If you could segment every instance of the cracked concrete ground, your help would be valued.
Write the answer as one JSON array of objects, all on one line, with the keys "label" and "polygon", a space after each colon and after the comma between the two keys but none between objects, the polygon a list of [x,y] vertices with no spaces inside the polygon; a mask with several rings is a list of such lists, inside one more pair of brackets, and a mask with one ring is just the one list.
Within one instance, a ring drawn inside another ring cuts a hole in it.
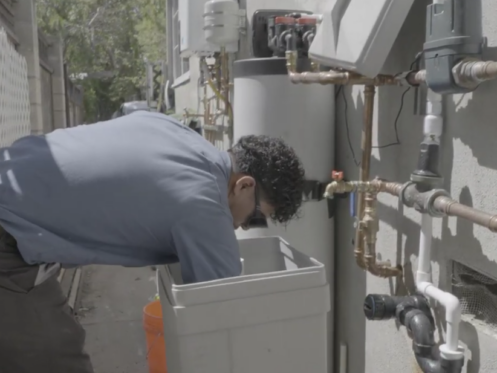
[{"label": "cracked concrete ground", "polygon": [[142,309],[153,297],[156,291],[155,282],[155,273],[150,267],[138,268],[128,268],[109,266],[90,266],[84,268],[80,287],[80,291],[75,308],[81,323],[87,332],[86,339],[86,350],[90,354],[96,373],[148,373],[146,358],[146,351],[145,336],[142,325]]}]

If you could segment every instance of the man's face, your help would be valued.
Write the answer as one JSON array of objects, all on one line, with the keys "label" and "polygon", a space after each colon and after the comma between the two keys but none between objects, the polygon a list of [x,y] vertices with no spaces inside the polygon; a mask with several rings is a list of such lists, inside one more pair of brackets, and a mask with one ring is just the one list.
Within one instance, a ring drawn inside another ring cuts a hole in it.
[{"label": "man's face", "polygon": [[243,229],[256,228],[263,228],[267,227],[267,219],[270,215],[272,211],[272,207],[260,198],[260,192],[254,179],[249,176],[241,176],[234,184],[229,193],[229,200],[230,208],[233,219],[233,224],[235,229],[242,227]]}]

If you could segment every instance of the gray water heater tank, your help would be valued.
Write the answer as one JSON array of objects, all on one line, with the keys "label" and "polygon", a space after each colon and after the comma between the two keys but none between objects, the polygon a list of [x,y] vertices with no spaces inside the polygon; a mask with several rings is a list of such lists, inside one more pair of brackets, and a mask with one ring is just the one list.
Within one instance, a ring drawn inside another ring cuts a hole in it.
[{"label": "gray water heater tank", "polygon": [[284,58],[261,58],[257,59],[238,60],[234,64],[234,133],[235,141],[242,136],[251,134],[281,137],[294,148],[302,159],[307,173],[307,179],[329,180],[334,163],[334,150],[335,133],[334,118],[335,114],[334,89],[333,85],[305,84],[292,84],[287,76],[286,62]]},{"label": "gray water heater tank", "polygon": [[[291,83],[287,74],[285,58],[259,58],[238,61],[234,63],[234,136],[235,143],[240,137],[247,135],[266,135],[281,138],[294,149],[303,162],[307,180],[329,181],[334,165],[335,143],[335,113],[334,86],[314,84],[310,85],[298,85]],[[326,201],[310,201],[303,203],[301,218],[293,221],[286,226],[278,226],[271,223],[267,229],[252,229],[245,231],[238,229],[236,233],[238,238],[244,238],[268,236],[280,236],[297,249],[325,264],[329,283],[333,285],[334,220],[328,218],[328,209]],[[328,330],[330,351],[333,351],[331,313]],[[330,353],[328,367],[332,366]]]}]

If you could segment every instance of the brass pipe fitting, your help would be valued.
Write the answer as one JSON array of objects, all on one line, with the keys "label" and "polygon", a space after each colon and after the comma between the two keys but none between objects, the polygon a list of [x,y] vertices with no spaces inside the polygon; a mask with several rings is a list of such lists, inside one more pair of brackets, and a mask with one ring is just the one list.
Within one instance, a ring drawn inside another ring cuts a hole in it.
[{"label": "brass pipe fitting", "polygon": [[[379,230],[379,224],[376,211],[376,196],[372,193],[366,193],[364,200],[365,209],[364,207],[364,216],[361,222],[363,226],[364,238],[364,242],[366,246],[375,245],[377,238],[377,234]],[[369,257],[373,256],[374,252],[365,252],[365,257]]]},{"label": "brass pipe fitting", "polygon": [[286,51],[285,56],[286,54],[286,65],[289,75],[296,73],[297,69],[297,63],[298,55],[297,51]]},{"label": "brass pipe fitting", "polygon": [[[378,193],[387,193],[399,197],[403,189],[404,184],[377,179],[370,181],[343,181],[341,173],[333,182],[327,185],[324,198],[333,198],[333,194],[349,193],[354,192],[365,193],[364,202],[364,216],[359,220],[356,232],[356,241],[358,235],[362,241],[358,241],[354,250],[354,255],[358,265],[372,274],[376,276],[385,278],[399,276],[402,272],[402,266],[392,267],[390,261],[382,262],[376,262],[376,246],[377,234],[379,230],[379,225],[376,206],[376,197]],[[334,176],[338,173],[334,172]]]},{"label": "brass pipe fitting", "polygon": [[338,194],[355,192],[364,193],[387,193],[394,196],[400,196],[400,194],[404,185],[400,183],[386,181],[378,179],[373,179],[375,180],[362,182],[360,181],[350,181],[336,180],[327,185],[324,196],[324,198],[333,198],[333,194]]},{"label": "brass pipe fitting", "polygon": [[364,253],[364,262],[367,270],[372,274],[379,277],[385,278],[398,276],[402,274],[402,266],[392,267],[390,261],[382,262],[376,262],[376,248],[377,234],[379,231],[379,223],[377,215],[376,200],[376,194],[371,193],[367,193],[365,197],[365,209],[364,218],[362,222],[364,235],[364,244],[365,248]]}]

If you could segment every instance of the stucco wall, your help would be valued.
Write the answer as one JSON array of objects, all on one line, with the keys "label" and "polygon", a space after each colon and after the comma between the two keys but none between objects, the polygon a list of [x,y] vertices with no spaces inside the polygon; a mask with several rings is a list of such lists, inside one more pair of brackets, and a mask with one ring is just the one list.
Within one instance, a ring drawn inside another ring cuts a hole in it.
[{"label": "stucco wall", "polygon": [[[377,250],[381,258],[404,264],[406,276],[402,282],[375,278],[358,269],[353,259],[352,246],[353,228],[347,201],[341,202],[336,220],[336,259],[335,340],[336,350],[341,342],[348,346],[348,373],[389,373],[417,371],[411,349],[411,343],[403,328],[397,327],[394,322],[366,322],[363,313],[363,301],[366,293],[405,294],[413,290],[413,276],[416,266],[419,237],[419,213],[399,206],[396,199],[381,195],[379,202],[380,232],[378,236]],[[445,179],[445,187],[454,197],[469,205],[488,211],[497,211],[497,158],[494,150],[497,143],[497,106],[496,101],[497,81],[484,84],[471,94],[445,97],[445,121],[442,168]],[[451,260],[456,260],[497,278],[497,243],[495,235],[484,229],[454,218],[435,220],[432,270],[434,282],[444,289],[450,290]],[[398,125],[401,145],[374,150],[371,174],[398,181],[407,181],[417,162],[419,143],[422,137],[422,114],[414,115],[414,89],[405,96],[404,106]],[[352,158],[348,144],[346,126],[348,124],[356,157],[360,157],[360,142],[363,104],[362,87],[348,87],[344,90],[347,103],[347,111],[341,95],[338,100],[336,119],[337,133],[337,168],[343,170],[347,178],[356,179],[359,171]],[[384,69],[386,73],[394,73],[408,68],[424,41],[426,0],[417,0],[400,33]],[[468,373],[487,373],[497,371],[497,340],[480,327],[464,322],[461,328],[461,340],[468,345]],[[403,88],[387,87],[376,90],[374,144],[382,145],[395,141],[394,122],[399,109]],[[488,39],[488,49],[484,58],[497,60],[497,2],[493,0],[469,0],[468,12],[476,19],[482,19],[481,31],[476,22],[472,32],[482,32]],[[318,11],[325,1],[253,0],[242,0],[241,5],[246,7],[249,20],[256,9],[267,8],[292,8]],[[191,82],[176,90],[177,108],[196,106],[196,77],[192,74]],[[242,43],[239,58],[245,58],[251,54],[247,37]],[[437,312],[438,325],[443,326],[443,312]],[[192,72],[197,66],[191,62]],[[443,327],[439,331],[443,336]]]},{"label": "stucco wall", "polygon": [[[405,278],[402,283],[377,278],[363,273],[353,263],[350,243],[353,238],[348,208],[344,202],[337,225],[337,323],[337,342],[346,342],[349,348],[349,372],[395,372],[416,371],[410,342],[402,328],[400,333],[394,322],[365,322],[362,311],[363,296],[368,293],[404,294],[413,290],[413,273],[416,269],[420,215],[412,210],[399,207],[396,198],[381,195],[379,202],[380,230],[377,247],[381,258],[405,264]],[[495,141],[497,135],[495,95],[497,82],[484,84],[471,94],[445,97],[445,127],[442,141],[443,149],[442,171],[445,178],[445,187],[454,197],[462,202],[487,211],[497,211],[497,199],[494,192],[497,182],[497,160],[494,155]],[[451,290],[451,261],[456,260],[485,273],[497,276],[497,253],[496,236],[484,229],[454,218],[435,220],[432,269],[433,279],[442,289]],[[398,127],[401,145],[373,151],[372,174],[393,180],[406,181],[416,166],[419,142],[422,138],[422,115],[413,115],[414,89],[406,95]],[[424,42],[425,1],[416,1],[385,66],[385,72],[395,72],[408,67]],[[461,339],[469,348],[468,373],[497,372],[497,340],[469,323],[462,324]],[[387,87],[378,89],[376,105],[374,143],[380,146],[395,141],[393,126],[399,107],[403,88]],[[490,0],[472,0],[468,11],[476,19],[483,18],[483,26],[480,31],[477,23],[473,24],[472,33],[482,32],[488,38],[489,48],[484,58],[497,60],[497,29],[495,21],[497,13],[497,2]],[[339,168],[344,170],[347,178],[356,178],[357,172],[347,142],[345,127],[345,104],[340,98],[337,108],[337,139]],[[346,89],[348,123],[356,154],[360,154],[360,132],[363,98],[360,87]],[[443,312],[437,312],[437,318],[443,327]]]}]

